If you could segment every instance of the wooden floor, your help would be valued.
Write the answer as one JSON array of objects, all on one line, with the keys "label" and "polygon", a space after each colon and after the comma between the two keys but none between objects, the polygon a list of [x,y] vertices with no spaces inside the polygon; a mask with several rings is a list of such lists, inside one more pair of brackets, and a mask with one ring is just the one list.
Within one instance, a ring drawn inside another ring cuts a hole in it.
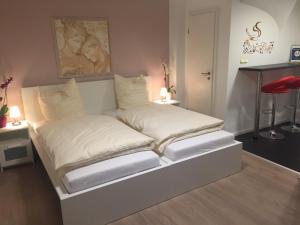
[{"label": "wooden floor", "polygon": [[[214,225],[300,225],[300,182],[297,174],[244,152],[243,155],[243,167],[241,172],[237,174],[180,196],[156,206],[147,209],[109,225],[112,225]],[[0,175],[0,225],[58,225],[62,224],[59,209],[59,203],[43,168],[38,164],[34,168],[30,165],[9,169]]]}]

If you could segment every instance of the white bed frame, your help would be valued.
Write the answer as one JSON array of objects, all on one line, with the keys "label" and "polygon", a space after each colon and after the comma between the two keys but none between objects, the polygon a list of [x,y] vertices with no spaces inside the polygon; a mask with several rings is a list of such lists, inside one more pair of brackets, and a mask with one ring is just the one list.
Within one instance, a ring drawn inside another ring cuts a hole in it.
[{"label": "white bed frame", "polygon": [[[165,163],[158,167],[132,175],[84,190],[73,194],[69,194],[58,179],[48,157],[34,132],[30,132],[32,140],[52,182],[60,200],[63,220],[64,225],[103,225],[174,197],[198,187],[202,186],[240,171],[241,165],[241,156],[242,144],[239,142],[201,154],[187,158],[174,162]],[[116,109],[116,107],[113,84],[113,80],[103,80],[101,81],[83,82],[78,85],[85,103],[86,110],[91,113],[95,114]],[[42,118],[36,98],[36,93],[37,87],[22,88],[22,96],[26,118],[30,123],[37,122]],[[56,88],[61,85],[42,86],[41,88],[46,89]]]}]

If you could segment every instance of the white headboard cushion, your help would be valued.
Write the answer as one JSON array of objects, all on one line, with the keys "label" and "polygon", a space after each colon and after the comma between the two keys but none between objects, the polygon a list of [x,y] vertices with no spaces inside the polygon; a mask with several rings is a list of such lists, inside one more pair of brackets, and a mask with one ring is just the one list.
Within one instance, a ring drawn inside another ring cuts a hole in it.
[{"label": "white headboard cushion", "polygon": [[[90,114],[99,114],[108,111],[112,111],[117,109],[116,103],[114,87],[114,80],[102,80],[98,81],[81,82],[77,83],[83,100],[84,102],[86,111]],[[56,89],[62,86],[61,84],[59,85],[52,85],[46,86],[32,87],[22,88],[22,96],[25,115],[26,120],[32,123],[43,121],[43,117],[39,105],[37,98],[38,88],[46,90]],[[145,76],[148,84],[149,95],[151,99],[151,80],[149,76]]]}]

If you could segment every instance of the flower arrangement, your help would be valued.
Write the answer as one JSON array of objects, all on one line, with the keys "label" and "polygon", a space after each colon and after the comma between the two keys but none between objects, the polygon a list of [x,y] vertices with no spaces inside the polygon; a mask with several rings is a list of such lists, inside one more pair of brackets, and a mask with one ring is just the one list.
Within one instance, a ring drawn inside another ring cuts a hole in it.
[{"label": "flower arrangement", "polygon": [[167,89],[168,93],[172,94],[176,94],[176,90],[174,85],[171,85],[170,87],[170,76],[169,69],[167,64],[163,63],[162,66],[163,66],[164,74],[164,78],[165,86]]},{"label": "flower arrangement", "polygon": [[13,79],[14,78],[10,77],[6,79],[4,79],[4,82],[0,84],[1,92],[0,101],[1,105],[0,112],[0,127],[4,127],[6,126],[7,118],[7,116],[6,118],[9,109],[8,107],[7,98],[7,94],[8,88]]}]

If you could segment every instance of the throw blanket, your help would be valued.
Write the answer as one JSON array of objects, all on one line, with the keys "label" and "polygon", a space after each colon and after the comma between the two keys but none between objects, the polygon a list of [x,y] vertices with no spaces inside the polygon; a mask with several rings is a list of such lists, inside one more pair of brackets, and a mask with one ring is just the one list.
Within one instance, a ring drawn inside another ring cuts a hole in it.
[{"label": "throw blanket", "polygon": [[153,139],[137,132],[114,118],[107,116],[98,116],[85,116],[78,118],[69,118],[46,123],[36,129],[42,140],[46,146],[46,150],[52,161],[53,165],[59,176],[63,175],[70,170],[99,161],[125,154],[146,150],[148,149],[138,147],[145,147],[149,145],[153,142]]},{"label": "throw blanket", "polygon": [[151,103],[146,105],[126,110],[118,110],[117,116],[120,120],[144,134],[155,139],[155,150],[159,153],[163,153],[167,145],[173,142],[195,136],[219,130],[221,130],[223,126],[223,121],[206,115],[191,111],[178,107],[170,105],[163,105]]}]

